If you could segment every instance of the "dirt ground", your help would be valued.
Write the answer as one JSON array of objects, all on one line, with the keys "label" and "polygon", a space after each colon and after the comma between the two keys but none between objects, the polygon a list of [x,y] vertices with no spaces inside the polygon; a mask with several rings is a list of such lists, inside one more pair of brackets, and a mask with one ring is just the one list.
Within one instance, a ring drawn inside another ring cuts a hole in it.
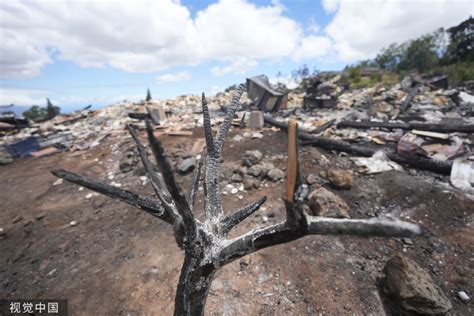
[{"label": "dirt ground", "polygon": [[[93,150],[72,153],[64,152],[53,156],[19,161],[0,167],[0,226],[5,230],[0,239],[0,298],[41,298],[68,299],[70,315],[172,315],[174,295],[183,257],[182,251],[177,247],[169,225],[139,210],[120,202],[98,195],[86,198],[91,191],[66,182],[59,185],[52,185],[57,179],[50,174],[50,169],[61,168],[96,179],[107,179],[107,172],[115,173],[114,180],[128,189],[153,196],[150,184],[143,186],[139,178],[144,169],[138,164],[131,172],[121,173],[118,167],[118,157],[130,143],[129,138],[109,137]],[[430,274],[454,305],[450,315],[473,315],[473,303],[462,303],[457,297],[457,291],[464,290],[472,297],[474,293],[473,272],[474,235],[472,228],[474,201],[448,185],[448,178],[427,172],[408,170],[402,172],[388,172],[370,176],[354,173],[354,184],[350,190],[331,190],[343,197],[351,208],[351,218],[364,218],[399,210],[403,219],[419,224],[424,230],[424,236],[412,240],[323,236],[311,236],[286,244],[266,249],[225,266],[216,276],[207,303],[206,315],[405,315],[386,293],[382,271],[385,263],[392,254],[401,253],[413,259]],[[265,183],[259,189],[243,193],[243,200],[229,193],[223,197],[226,212],[234,211],[266,194],[269,199],[262,209],[238,226],[233,235],[244,233],[250,229],[280,221],[284,215],[283,193],[284,183]],[[264,139],[254,139],[238,142],[232,140],[235,130],[229,137],[224,154],[226,161],[239,161],[244,150],[258,149],[278,167],[286,168],[286,136],[283,132],[264,130]],[[303,176],[313,172],[319,176],[320,184],[329,188],[323,174],[330,166],[356,170],[348,156],[303,146],[300,155]],[[192,146],[195,137],[162,137],[170,153],[186,151]],[[183,187],[188,188],[193,174],[176,177]],[[197,210],[202,210],[202,200],[198,200]],[[321,154],[329,159],[322,164]],[[202,218],[202,211],[197,211],[197,216]],[[70,221],[76,221],[77,225],[71,226]]]}]

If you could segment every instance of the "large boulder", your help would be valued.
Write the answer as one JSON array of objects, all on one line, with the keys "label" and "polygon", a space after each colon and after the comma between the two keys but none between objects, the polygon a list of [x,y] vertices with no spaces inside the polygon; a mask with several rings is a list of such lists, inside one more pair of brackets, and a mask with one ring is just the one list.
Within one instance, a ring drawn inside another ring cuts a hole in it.
[{"label": "large boulder", "polygon": [[429,274],[413,261],[399,254],[392,257],[385,266],[384,270],[386,277],[386,283],[390,293],[396,297],[400,302],[402,307],[407,310],[414,311],[421,314],[427,314],[432,315],[445,313],[452,308],[452,304],[437,285],[433,281]]},{"label": "large boulder", "polygon": [[345,218],[350,218],[348,211],[349,207],[344,200],[337,195],[326,189],[321,187],[311,192],[308,197],[308,204],[310,208],[312,215],[320,216],[324,217]]}]

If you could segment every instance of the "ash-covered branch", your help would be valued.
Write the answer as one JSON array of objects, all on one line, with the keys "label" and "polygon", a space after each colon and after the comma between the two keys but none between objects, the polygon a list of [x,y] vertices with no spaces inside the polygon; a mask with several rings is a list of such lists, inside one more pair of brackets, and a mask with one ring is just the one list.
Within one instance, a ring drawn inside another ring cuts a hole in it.
[{"label": "ash-covered branch", "polygon": [[149,179],[157,196],[163,204],[166,211],[172,218],[176,211],[175,206],[169,194],[162,184],[160,180],[155,172],[151,163],[148,158],[145,147],[141,142],[138,136],[134,130],[130,125],[126,125],[133,139],[136,144],[138,152],[147,173]]},{"label": "ash-covered branch", "polygon": [[222,232],[223,234],[227,234],[234,227],[244,220],[249,216],[255,212],[264,204],[267,199],[266,195],[256,202],[246,207],[245,207],[223,219],[221,224],[222,226]]},{"label": "ash-covered branch", "polygon": [[171,224],[172,224],[172,219],[166,214],[164,209],[161,205],[150,199],[133,192],[112,186],[106,184],[102,182],[89,179],[71,172],[60,169],[50,171],[57,177],[62,178],[68,181],[85,187],[91,190],[122,201],[128,204],[138,208]]},{"label": "ash-covered branch", "polygon": [[216,147],[217,154],[220,155],[222,151],[223,145],[224,147],[225,138],[231,126],[232,121],[239,104],[240,99],[246,87],[246,84],[240,84],[236,91],[234,93],[231,103],[230,107],[229,107],[223,122],[220,127],[218,133],[216,137],[217,140],[215,145]]},{"label": "ash-covered branch", "polygon": [[339,219],[311,216],[307,215],[308,230],[308,234],[341,235],[353,235],[371,237],[379,236],[386,237],[413,237],[421,234],[421,229],[418,225],[395,219],[374,218],[368,219]]},{"label": "ash-covered branch", "polygon": [[185,195],[177,182],[176,182],[172,168],[165,154],[164,149],[160,141],[155,136],[153,132],[153,128],[149,120],[146,120],[146,125],[148,137],[152,150],[159,168],[162,174],[163,178],[171,196],[172,200],[176,206],[176,210],[181,217],[182,217],[184,226],[189,237],[194,238],[196,231],[196,222],[193,215]]},{"label": "ash-covered branch", "polygon": [[209,156],[214,156],[215,154],[215,149],[213,136],[212,131],[210,116],[209,109],[207,105],[207,101],[205,97],[205,94],[203,92],[202,96],[202,100],[203,120],[203,124],[205,136],[207,151],[207,152]]},{"label": "ash-covered branch", "polygon": [[214,231],[219,231],[220,229],[219,224],[223,217],[223,212],[221,194],[219,184],[219,175],[220,159],[225,137],[231,125],[232,120],[239,103],[240,98],[246,85],[241,84],[234,94],[232,101],[224,120],[220,127],[214,143],[214,155],[209,154],[206,158],[204,186],[205,196],[205,214],[207,223],[211,225]]},{"label": "ash-covered branch", "polygon": [[305,215],[305,219],[306,225],[301,227],[289,225],[286,221],[278,224],[263,228],[257,229],[230,241],[228,245],[222,249],[219,265],[223,265],[249,254],[262,249],[276,245],[292,241],[308,235],[351,235],[367,237],[413,237],[421,234],[420,226],[399,220],[381,219],[343,219],[327,218]]},{"label": "ash-covered branch", "polygon": [[188,201],[189,207],[192,211],[194,208],[194,206],[199,187],[201,173],[202,165],[201,161],[201,157],[199,154],[196,158],[196,165],[194,173],[193,181],[189,194]]}]

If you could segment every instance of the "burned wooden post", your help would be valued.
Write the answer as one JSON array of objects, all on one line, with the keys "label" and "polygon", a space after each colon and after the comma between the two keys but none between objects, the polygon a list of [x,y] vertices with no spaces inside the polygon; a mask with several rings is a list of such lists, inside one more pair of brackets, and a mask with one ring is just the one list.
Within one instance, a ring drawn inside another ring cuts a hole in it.
[{"label": "burned wooden post", "polygon": [[208,152],[204,163],[204,220],[196,219],[193,209],[200,181],[201,163],[197,164],[193,183],[187,196],[183,191],[174,178],[173,170],[164,153],[164,149],[158,139],[154,136],[152,125],[147,121],[148,140],[162,176],[156,173],[134,128],[128,127],[159,202],[132,192],[106,185],[63,170],[51,171],[55,175],[111,197],[119,199],[173,225],[175,238],[178,246],[184,250],[185,256],[175,297],[175,315],[203,315],[206,301],[211,284],[217,270],[231,262],[261,249],[292,241],[307,235],[325,234],[371,236],[388,236],[405,237],[418,235],[422,232],[417,225],[390,218],[356,219],[339,219],[311,216],[304,213],[302,205],[303,201],[298,179],[297,138],[297,123],[290,123],[288,145],[289,151],[287,192],[285,201],[286,205],[286,220],[274,225],[256,229],[238,237],[229,239],[228,234],[233,228],[259,209],[266,200],[266,196],[239,210],[224,214],[219,183],[219,170],[224,142],[245,86],[240,84],[235,94],[228,112],[215,137],[212,132],[209,111],[204,94],[202,100],[205,138]]}]

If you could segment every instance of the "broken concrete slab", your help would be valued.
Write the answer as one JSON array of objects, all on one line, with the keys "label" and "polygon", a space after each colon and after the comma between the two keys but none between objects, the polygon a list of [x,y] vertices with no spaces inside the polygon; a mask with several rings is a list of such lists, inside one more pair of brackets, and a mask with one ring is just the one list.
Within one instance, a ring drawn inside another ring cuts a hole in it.
[{"label": "broken concrete slab", "polygon": [[264,126],[263,113],[262,111],[252,111],[250,114],[248,123],[248,127],[254,129],[259,129],[263,127]]}]

